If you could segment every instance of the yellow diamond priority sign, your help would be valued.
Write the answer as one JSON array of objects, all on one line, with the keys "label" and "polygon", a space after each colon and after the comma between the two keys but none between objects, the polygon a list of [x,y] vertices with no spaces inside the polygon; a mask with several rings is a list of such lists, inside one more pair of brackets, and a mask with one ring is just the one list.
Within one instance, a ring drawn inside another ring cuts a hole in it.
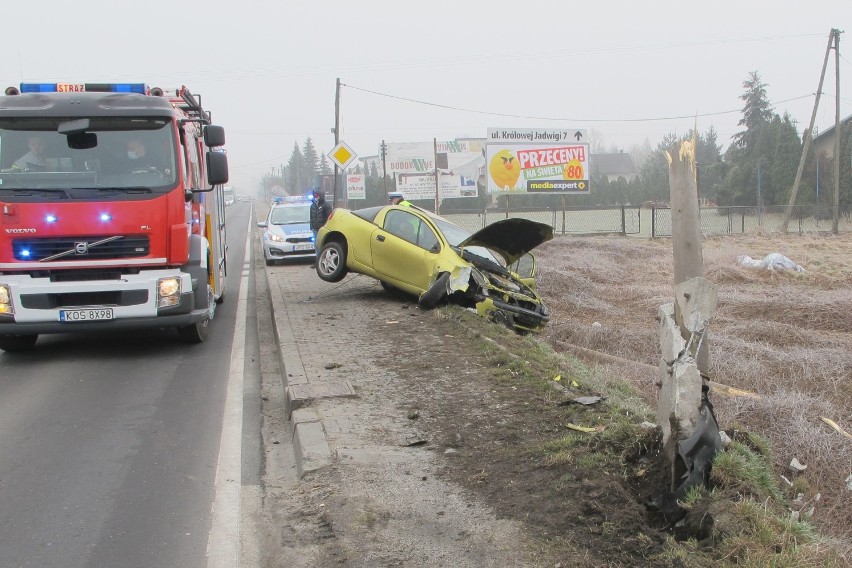
[{"label": "yellow diamond priority sign", "polygon": [[355,153],[342,139],[332,150],[328,155],[329,159],[342,169],[345,169],[357,156]]}]

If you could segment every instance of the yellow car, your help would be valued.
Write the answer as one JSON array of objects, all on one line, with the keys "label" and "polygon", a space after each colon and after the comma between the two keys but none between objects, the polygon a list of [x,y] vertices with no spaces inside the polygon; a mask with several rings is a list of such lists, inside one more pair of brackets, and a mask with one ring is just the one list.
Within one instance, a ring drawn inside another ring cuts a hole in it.
[{"label": "yellow car", "polygon": [[550,319],[549,311],[535,291],[535,259],[528,251],[553,238],[553,228],[549,225],[524,219],[507,219],[496,222],[473,234],[432,213],[413,206],[387,205],[357,210],[335,209],[325,226],[319,230],[316,245],[319,253],[316,265],[317,275],[326,282],[339,282],[350,272],[363,274],[379,280],[385,289],[398,289],[418,297],[419,307],[429,310],[445,300],[476,309],[477,313],[520,332],[539,332]]}]

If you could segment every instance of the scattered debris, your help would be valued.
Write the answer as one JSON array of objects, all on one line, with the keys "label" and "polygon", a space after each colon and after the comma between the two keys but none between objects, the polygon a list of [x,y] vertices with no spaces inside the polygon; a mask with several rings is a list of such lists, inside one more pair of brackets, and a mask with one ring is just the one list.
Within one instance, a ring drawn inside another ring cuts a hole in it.
[{"label": "scattered debris", "polygon": [[419,413],[419,409],[413,408],[408,410],[407,417],[410,420],[414,420],[418,418],[419,418],[420,414]]},{"label": "scattered debris", "polygon": [[852,474],[850,474],[846,479],[846,484],[847,490],[852,491]]},{"label": "scattered debris", "polygon": [[822,421],[847,438],[852,439],[852,434],[851,434],[842,428],[834,421],[826,417],[820,417]]},{"label": "scattered debris", "polygon": [[732,440],[724,431],[720,431],[719,433],[721,441],[723,447],[727,447],[732,441]]},{"label": "scattered debris", "polygon": [[570,429],[581,432],[589,433],[598,432],[602,432],[607,426],[588,427],[576,425],[568,422],[565,426]]},{"label": "scattered debris", "polygon": [[752,259],[749,255],[740,255],[737,259],[738,264],[742,266],[754,268],[760,268],[772,271],[777,271],[792,270],[798,272],[804,272],[804,268],[787,257],[779,253],[770,253],[761,260]]},{"label": "scattered debris", "polygon": [[807,469],[807,465],[801,464],[798,459],[794,457],[788,466],[791,472],[797,474],[802,472]]},{"label": "scattered debris", "polygon": [[653,430],[659,427],[656,423],[654,423],[647,421],[643,421],[640,425],[641,428],[645,430]]},{"label": "scattered debris", "polygon": [[427,440],[420,435],[415,433],[405,437],[402,445],[409,447],[423,445],[427,443]]},{"label": "scattered debris", "polygon": [[336,363],[328,363],[323,367],[327,370],[329,370],[339,368],[343,366],[342,364],[338,363],[334,362]]},{"label": "scattered debris", "polygon": [[605,399],[607,397],[597,396],[584,396],[578,397],[570,400],[567,402],[572,402],[588,406],[588,405],[592,405],[597,403]]},{"label": "scattered debris", "polygon": [[761,399],[761,396],[753,392],[733,387],[712,381],[707,381],[712,391],[735,397],[741,397],[757,399]]}]

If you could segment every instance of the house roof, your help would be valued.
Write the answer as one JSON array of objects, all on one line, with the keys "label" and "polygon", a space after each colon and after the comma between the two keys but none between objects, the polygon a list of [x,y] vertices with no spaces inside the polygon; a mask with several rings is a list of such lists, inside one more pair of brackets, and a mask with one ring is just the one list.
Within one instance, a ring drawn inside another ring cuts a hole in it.
[{"label": "house roof", "polygon": [[[833,125],[823,131],[820,131],[814,140],[819,143],[826,139],[834,137],[835,126]],[[840,124],[847,124],[852,122],[852,115],[850,115],[840,120]]]},{"label": "house roof", "polygon": [[592,176],[601,176],[624,175],[622,176],[634,175],[637,173],[635,165],[629,153],[621,152],[617,153],[609,153],[591,154],[589,164]]}]

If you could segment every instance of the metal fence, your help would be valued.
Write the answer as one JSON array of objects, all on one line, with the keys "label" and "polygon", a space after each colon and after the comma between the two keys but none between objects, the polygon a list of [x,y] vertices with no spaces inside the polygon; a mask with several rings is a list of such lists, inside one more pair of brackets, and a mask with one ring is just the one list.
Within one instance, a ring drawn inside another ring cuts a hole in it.
[{"label": "metal fence", "polygon": [[[607,207],[522,208],[502,209],[455,210],[441,213],[443,217],[472,232],[476,231],[498,220],[509,218],[524,218],[552,225],[556,235],[577,235],[616,234],[641,237],[670,237],[672,233],[672,217],[670,208],[645,208],[638,206],[612,206]],[[832,232],[832,211],[830,206],[816,209],[812,206],[779,206],[768,208],[744,207],[706,207],[699,210],[702,234],[707,235],[741,234],[764,232],[781,232],[786,209],[792,209],[786,233],[793,234]],[[839,215],[839,232],[852,232],[852,211],[846,210]]]}]

